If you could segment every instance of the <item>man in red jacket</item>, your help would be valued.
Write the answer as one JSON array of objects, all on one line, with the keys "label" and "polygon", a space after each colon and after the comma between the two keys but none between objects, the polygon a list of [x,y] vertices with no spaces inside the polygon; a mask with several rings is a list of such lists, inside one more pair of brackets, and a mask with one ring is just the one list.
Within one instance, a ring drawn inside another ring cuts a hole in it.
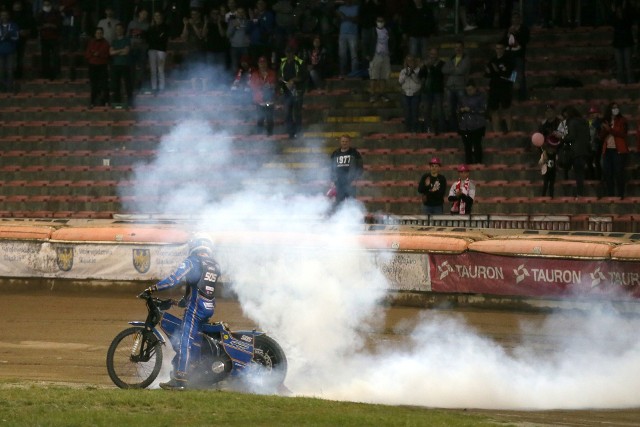
[{"label": "man in red jacket", "polygon": [[91,90],[90,108],[98,104],[103,106],[109,102],[108,77],[108,64],[110,56],[110,48],[109,44],[104,37],[103,29],[99,27],[95,31],[95,37],[88,42],[85,52],[85,57],[89,65],[89,75]]}]

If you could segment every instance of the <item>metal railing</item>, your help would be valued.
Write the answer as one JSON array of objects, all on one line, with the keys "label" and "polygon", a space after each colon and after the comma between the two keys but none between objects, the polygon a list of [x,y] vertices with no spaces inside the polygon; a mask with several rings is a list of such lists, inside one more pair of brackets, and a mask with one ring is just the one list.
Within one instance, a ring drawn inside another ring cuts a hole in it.
[{"label": "metal railing", "polygon": [[623,216],[558,215],[412,215],[373,214],[368,216],[366,222],[370,224],[423,226],[434,227],[461,228],[482,228],[505,229],[536,230],[548,232],[599,232],[610,233],[614,232],[631,233],[640,233],[640,216],[627,215]]}]

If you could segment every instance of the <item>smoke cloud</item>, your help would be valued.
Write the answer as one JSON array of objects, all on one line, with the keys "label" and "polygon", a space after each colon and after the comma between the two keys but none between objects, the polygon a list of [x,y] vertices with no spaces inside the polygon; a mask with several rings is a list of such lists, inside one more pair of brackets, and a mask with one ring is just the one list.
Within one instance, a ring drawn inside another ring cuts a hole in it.
[{"label": "smoke cloud", "polygon": [[[240,143],[225,133],[217,132],[205,121],[197,120],[181,123],[162,139],[155,161],[137,167],[135,195],[161,199],[162,203],[130,206],[140,212],[198,214],[194,230],[206,230],[213,237],[232,234],[244,237],[238,241],[219,239],[217,254],[246,314],[283,346],[290,365],[285,385],[296,395],[350,401],[457,408],[547,409],[558,408],[620,408],[640,405],[640,346],[636,320],[608,311],[551,315],[540,331],[533,325],[522,325],[523,340],[509,349],[478,333],[453,314],[425,310],[421,318],[397,331],[402,339],[380,339],[371,343],[372,333],[381,329],[385,313],[379,302],[385,297],[387,282],[376,263],[376,254],[362,250],[356,237],[362,229],[363,206],[356,202],[346,204],[334,215],[327,215],[331,204],[322,194],[327,187],[327,170],[314,168],[295,172],[276,166],[280,160],[271,141],[256,138]],[[322,141],[307,140],[303,143],[314,152],[323,149]],[[260,157],[241,154],[250,148],[264,150]],[[539,336],[552,336],[551,341],[541,346]],[[279,242],[263,236],[285,235]]]}]

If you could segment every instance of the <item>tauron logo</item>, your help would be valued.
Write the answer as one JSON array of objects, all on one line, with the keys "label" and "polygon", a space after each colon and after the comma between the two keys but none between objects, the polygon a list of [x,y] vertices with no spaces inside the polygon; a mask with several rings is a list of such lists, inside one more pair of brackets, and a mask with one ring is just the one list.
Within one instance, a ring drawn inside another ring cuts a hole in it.
[{"label": "tauron logo", "polygon": [[440,274],[439,279],[442,279],[446,277],[449,273],[454,272],[454,270],[452,266],[447,262],[449,261],[444,261],[442,264],[437,267]]},{"label": "tauron logo", "polygon": [[513,271],[516,277],[516,284],[517,284],[524,280],[525,278],[530,276],[530,274],[526,268],[525,269],[524,264],[521,264],[515,269]]},{"label": "tauron logo", "polygon": [[600,267],[598,267],[593,273],[589,273],[592,280],[591,284],[591,288],[595,288],[599,286],[601,282],[605,280],[605,275],[600,271]]}]

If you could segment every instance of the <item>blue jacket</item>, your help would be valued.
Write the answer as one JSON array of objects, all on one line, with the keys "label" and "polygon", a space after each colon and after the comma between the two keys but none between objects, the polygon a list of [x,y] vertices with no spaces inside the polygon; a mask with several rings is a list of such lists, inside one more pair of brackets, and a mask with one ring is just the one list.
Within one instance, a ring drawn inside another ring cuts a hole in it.
[{"label": "blue jacket", "polygon": [[250,41],[250,45],[255,46],[267,45],[271,43],[270,37],[273,33],[275,25],[275,18],[272,11],[266,10],[260,17],[255,20],[249,20],[247,32],[248,31]]},{"label": "blue jacket", "polygon": [[19,30],[18,25],[13,22],[10,22],[6,24],[0,24],[0,55],[6,55],[10,54],[15,53],[19,36]]}]

